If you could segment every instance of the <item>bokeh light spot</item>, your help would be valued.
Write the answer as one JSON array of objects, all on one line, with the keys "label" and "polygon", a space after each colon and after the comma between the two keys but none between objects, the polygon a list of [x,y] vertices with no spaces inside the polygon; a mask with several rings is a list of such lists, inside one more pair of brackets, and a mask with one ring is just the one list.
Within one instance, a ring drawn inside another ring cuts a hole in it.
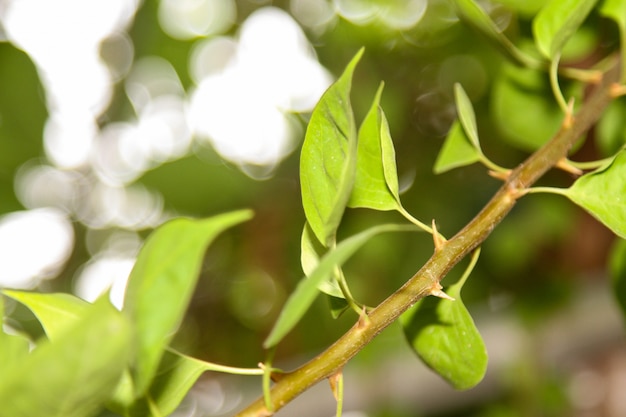
[{"label": "bokeh light spot", "polygon": [[4,287],[26,289],[36,287],[42,280],[55,277],[59,272],[72,251],[74,243],[74,232],[72,226],[65,213],[51,208],[12,212],[0,218],[0,286]]},{"label": "bokeh light spot", "polygon": [[213,35],[225,32],[235,21],[237,12],[235,2],[231,0],[161,0],[159,6],[158,14],[160,25],[167,34],[173,38],[183,40],[192,39],[196,37]]}]

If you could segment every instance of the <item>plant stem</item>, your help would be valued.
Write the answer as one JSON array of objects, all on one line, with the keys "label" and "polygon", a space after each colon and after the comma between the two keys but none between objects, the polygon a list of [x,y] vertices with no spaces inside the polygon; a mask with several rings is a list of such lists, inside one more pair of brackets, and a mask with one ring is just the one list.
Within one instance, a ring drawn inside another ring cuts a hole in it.
[{"label": "plant stem", "polygon": [[[334,374],[362,349],[377,335],[420,299],[426,297],[456,264],[481,244],[513,207],[517,199],[523,195],[526,189],[534,183],[566,155],[574,143],[595,124],[611,101],[610,86],[618,80],[620,73],[618,64],[604,75],[603,79],[581,107],[571,123],[564,123],[562,127],[552,139],[511,172],[507,180],[480,212],[458,233],[442,245],[412,278],[370,312],[368,322],[359,321],[332,345],[316,357],[296,370],[283,375],[271,390],[271,399],[274,410],[278,410],[314,384]],[[273,415],[267,410],[262,397],[237,415],[240,417],[265,416]]]}]

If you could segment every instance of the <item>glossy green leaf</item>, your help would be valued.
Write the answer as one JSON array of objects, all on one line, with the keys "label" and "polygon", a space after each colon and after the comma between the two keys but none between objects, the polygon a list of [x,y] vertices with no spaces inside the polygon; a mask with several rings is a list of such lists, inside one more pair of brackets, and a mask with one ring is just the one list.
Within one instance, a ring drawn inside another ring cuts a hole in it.
[{"label": "glossy green leaf", "polygon": [[612,246],[609,262],[609,270],[612,281],[613,292],[625,318],[626,318],[626,240],[622,239],[617,239],[613,247]]},{"label": "glossy green leaf", "polygon": [[622,72],[621,81],[626,83],[626,0],[604,0],[599,8],[599,12],[603,15],[615,21],[619,27],[621,48],[621,70]]},{"label": "glossy green leaf", "polygon": [[447,289],[446,293],[456,300],[452,301],[430,296],[421,300],[403,315],[401,319],[405,335],[411,346],[424,363],[436,372],[454,387],[460,390],[472,388],[482,380],[487,369],[488,357],[484,343],[469,313],[463,303],[460,296],[460,285],[456,284]]},{"label": "glossy green leaf", "polygon": [[434,173],[440,174],[458,167],[470,165],[480,160],[480,154],[472,144],[458,120],[453,123],[453,124],[437,157],[434,167]]},{"label": "glossy green leaf", "polygon": [[383,86],[381,83],[374,100],[358,132],[357,166],[354,184],[348,204],[349,207],[360,207],[381,210],[395,210],[400,206],[399,199],[399,190],[394,148],[386,118],[380,106],[380,102]]},{"label": "glossy green leaf", "polygon": [[90,307],[81,318],[61,331],[56,340],[43,342],[30,354],[15,362],[0,378],[0,417],[30,417],[34,416],[59,417],[80,417],[94,415],[111,395],[128,363],[132,348],[130,327],[125,317],[111,305],[108,300],[104,299]]},{"label": "glossy green leaf", "polygon": [[416,305],[401,316],[401,321],[405,335],[411,346],[420,358],[431,368],[457,389],[463,390],[471,388],[480,382],[484,376],[487,368],[488,358],[484,343],[469,313],[463,303],[461,297],[461,289],[477,262],[480,248],[473,253],[469,264],[460,280],[447,289],[446,293],[456,300],[449,300],[431,296],[421,299]]},{"label": "glossy green leaf", "polygon": [[558,56],[569,39],[575,32],[583,22],[593,8],[597,0],[550,0],[539,12],[533,21],[532,27],[536,45],[543,55],[551,60]]},{"label": "glossy green leaf", "polygon": [[582,176],[569,188],[562,192],[575,203],[584,209],[623,239],[626,237],[626,150],[622,150],[608,165],[595,171]]},{"label": "glossy green leaf", "polygon": [[157,229],[149,236],[140,252],[128,282],[123,310],[135,326],[136,359],[132,371],[136,394],[140,395],[144,393],[151,383],[165,349],[181,322],[196,284],[201,265],[208,245],[217,235],[226,229],[251,218],[252,214],[248,209],[225,214],[202,220],[196,220],[181,218],[170,221]]},{"label": "glossy green leaf", "polygon": [[453,3],[456,8],[456,12],[461,19],[476,29],[485,36],[490,41],[507,57],[517,64],[530,67],[539,67],[540,61],[522,51],[513,44],[502,32],[502,31],[476,2],[472,0],[455,0]]},{"label": "glossy green leaf", "polygon": [[90,304],[83,300],[73,295],[65,293],[41,293],[10,290],[4,290],[3,293],[9,297],[25,305],[37,318],[50,340],[55,340],[64,329],[78,321],[81,317],[89,308]]},{"label": "glossy green leaf", "polygon": [[[304,227],[301,239],[301,263],[305,276],[309,277],[314,272],[318,266],[320,261],[320,257],[324,255],[328,250],[317,239],[307,222]],[[343,298],[343,294],[337,283],[334,270],[326,279],[322,281],[318,287],[319,290],[326,294],[339,298]]]},{"label": "glossy green leaf", "polygon": [[313,111],[306,133],[301,153],[300,168],[300,175],[303,206],[306,218],[318,240],[328,247],[334,242],[336,233],[350,195],[354,183],[357,154],[357,132],[350,100],[350,94],[353,72],[363,53],[362,48],[348,65],[340,77],[323,95]]},{"label": "glossy green leaf", "polygon": [[414,231],[419,230],[412,226],[390,224],[377,226],[366,230],[348,238],[341,242],[322,257],[316,269],[306,278],[302,279],[288,299],[279,316],[272,330],[264,343],[265,348],[275,347],[284,337],[299,321],[313,302],[318,294],[318,286],[331,275],[336,267],[340,266],[349,258],[364,244],[377,234],[385,232],[402,231]]}]

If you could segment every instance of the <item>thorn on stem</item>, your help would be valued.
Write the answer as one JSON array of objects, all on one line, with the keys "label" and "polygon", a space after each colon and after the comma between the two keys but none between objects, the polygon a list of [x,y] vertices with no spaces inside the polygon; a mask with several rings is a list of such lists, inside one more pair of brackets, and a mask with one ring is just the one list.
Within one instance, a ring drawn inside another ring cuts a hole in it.
[{"label": "thorn on stem", "polygon": [[617,83],[615,83],[610,86],[609,95],[610,93],[611,97],[616,98],[626,95],[626,85]]},{"label": "thorn on stem", "polygon": [[571,97],[567,104],[567,108],[565,113],[565,117],[562,124],[562,128],[565,130],[569,130],[572,126],[574,122],[574,99],[575,98]]},{"label": "thorn on stem", "polygon": [[357,324],[357,328],[361,329],[365,328],[369,326],[370,320],[365,307],[364,305],[363,307],[360,314],[359,313],[359,318]]},{"label": "thorn on stem", "polygon": [[505,181],[509,179],[511,172],[511,170],[502,171],[490,170],[489,170],[487,174],[493,178]]},{"label": "thorn on stem", "polygon": [[342,369],[339,369],[339,370],[329,377],[328,378],[331,390],[334,397],[336,401],[339,401],[340,395],[338,391],[339,380],[342,378]]},{"label": "thorn on stem", "polygon": [[443,287],[437,282],[431,288],[428,294],[429,295],[448,300],[455,301],[455,299],[444,292],[442,290]]},{"label": "thorn on stem", "polygon": [[433,233],[433,238],[435,250],[435,252],[441,250],[447,241],[438,231],[436,225],[434,218],[431,223],[431,225]]},{"label": "thorn on stem", "polygon": [[565,158],[562,158],[557,162],[556,167],[564,171],[572,174],[576,176],[579,176],[583,174],[583,171],[578,168],[574,166]]}]

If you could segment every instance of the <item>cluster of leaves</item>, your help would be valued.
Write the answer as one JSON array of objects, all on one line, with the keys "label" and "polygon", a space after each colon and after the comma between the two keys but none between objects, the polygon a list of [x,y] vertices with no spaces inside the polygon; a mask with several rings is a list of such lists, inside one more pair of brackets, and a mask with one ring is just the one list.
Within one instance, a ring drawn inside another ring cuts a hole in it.
[{"label": "cluster of leaves", "polygon": [[[160,226],[146,241],[130,277],[122,312],[112,307],[105,296],[92,305],[67,294],[43,294],[5,290],[2,294],[29,307],[41,324],[47,337],[32,343],[26,335],[0,330],[0,416],[89,416],[104,406],[125,416],[166,415],[173,411],[202,372],[207,370],[264,376],[266,398],[269,394],[269,376],[274,371],[268,363],[261,369],[236,369],[200,361],[177,352],[168,347],[181,322],[195,286],[206,248],[220,232],[252,217],[250,211],[238,211],[202,220],[177,219]],[[350,101],[353,73],[364,51],[360,51],[319,101],[311,117],[302,149],[300,172],[303,208],[307,219],[302,232],[301,262],[305,275],[291,295],[263,346],[271,351],[299,321],[321,291],[329,298],[334,316],[352,308],[366,324],[369,308],[353,298],[342,265],[369,240],[385,232],[424,231],[433,235],[436,247],[446,240],[433,228],[414,218],[401,204],[393,143],[385,114],[380,105],[383,88],[382,83],[358,129]],[[559,86],[559,76],[588,82],[600,69],[581,71],[559,65],[564,47],[593,9],[617,22],[623,45],[626,38],[626,1],[606,0],[597,6],[595,1],[573,0],[552,0],[533,18],[534,53],[519,47],[506,37],[484,11],[472,0],[455,1],[458,15],[483,34],[510,58],[510,64],[501,71],[502,79],[495,82],[496,113],[528,105],[517,91],[536,87],[546,75],[559,111],[538,116],[555,130],[566,127],[574,109]],[[461,290],[478,258],[478,249],[462,277],[442,293],[436,288],[430,293],[445,298],[425,297],[403,315],[401,321],[410,346],[426,364],[459,390],[474,387],[483,377],[488,363],[484,343],[461,299]],[[601,122],[599,131],[611,136],[605,149],[611,158],[588,165],[594,170],[582,176],[567,190],[542,187],[521,192],[546,191],[562,194],[597,218],[622,238],[626,238],[626,152],[624,148],[623,102],[616,100]],[[458,115],[433,167],[437,173],[479,162],[503,179],[512,172],[487,159],[481,147],[477,121],[471,101],[460,84],[454,90]],[[338,232],[346,209],[359,207],[383,211],[395,210],[409,222],[405,224],[382,224],[338,241]],[[612,261],[615,288],[622,305],[626,305],[626,244],[617,244]],[[503,130],[514,133],[522,147],[535,150],[550,137],[513,123]],[[503,113],[499,118],[505,123],[515,120]],[[564,162],[564,166],[574,169],[572,162]]]},{"label": "cluster of leaves", "polygon": [[24,333],[0,331],[0,372],[3,376],[0,383],[1,416],[91,416],[104,406],[124,416],[165,416],[174,411],[193,384],[202,373],[209,370],[261,375],[261,369],[235,369],[201,361],[171,350],[168,345],[182,320],[194,289],[207,246],[222,231],[250,218],[252,212],[245,210],[225,214],[204,220],[176,219],[164,224],[151,234],[141,251],[130,277],[122,311],[118,311],[109,303],[108,294],[91,304],[69,294],[59,293],[49,294],[3,290],[4,295],[23,304],[33,312],[43,327],[46,337],[33,343]]}]

